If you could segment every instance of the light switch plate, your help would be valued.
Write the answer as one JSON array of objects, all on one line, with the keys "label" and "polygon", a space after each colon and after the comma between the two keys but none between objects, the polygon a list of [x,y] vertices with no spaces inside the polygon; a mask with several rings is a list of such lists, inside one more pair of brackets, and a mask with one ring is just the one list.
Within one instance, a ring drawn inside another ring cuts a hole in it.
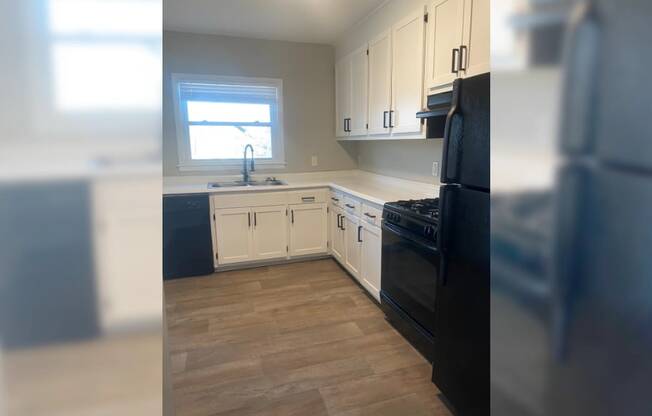
[{"label": "light switch plate", "polygon": [[318,157],[315,155],[314,154],[311,158],[311,164],[313,167],[318,166]]},{"label": "light switch plate", "polygon": [[436,177],[439,176],[439,162],[433,162],[432,167],[432,176]]}]

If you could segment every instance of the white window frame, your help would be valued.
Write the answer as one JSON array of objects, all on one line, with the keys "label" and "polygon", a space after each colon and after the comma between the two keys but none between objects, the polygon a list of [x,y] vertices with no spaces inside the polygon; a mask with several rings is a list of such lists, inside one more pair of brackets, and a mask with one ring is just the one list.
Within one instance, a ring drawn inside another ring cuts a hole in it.
[{"label": "white window frame", "polygon": [[247,85],[259,85],[276,87],[277,93],[277,103],[272,112],[271,124],[272,154],[272,159],[255,159],[256,165],[266,169],[278,169],[286,167],[284,146],[283,111],[283,79],[269,78],[243,77],[207,75],[171,73],[175,117],[178,158],[177,167],[179,171],[230,171],[242,166],[242,160],[224,159],[214,159],[194,160],[191,157],[187,112],[183,108],[179,92],[179,82],[198,82],[202,81],[222,84]]}]

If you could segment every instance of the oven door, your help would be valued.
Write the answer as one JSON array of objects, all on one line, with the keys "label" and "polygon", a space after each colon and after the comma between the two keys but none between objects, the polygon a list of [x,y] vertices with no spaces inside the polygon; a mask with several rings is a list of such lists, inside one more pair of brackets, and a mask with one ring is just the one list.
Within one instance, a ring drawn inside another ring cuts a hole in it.
[{"label": "oven door", "polygon": [[383,294],[395,303],[411,318],[418,323],[431,334],[434,334],[434,319],[435,293],[439,267],[439,254],[435,243],[415,236],[389,223],[383,222],[382,229],[382,261],[381,286]]}]

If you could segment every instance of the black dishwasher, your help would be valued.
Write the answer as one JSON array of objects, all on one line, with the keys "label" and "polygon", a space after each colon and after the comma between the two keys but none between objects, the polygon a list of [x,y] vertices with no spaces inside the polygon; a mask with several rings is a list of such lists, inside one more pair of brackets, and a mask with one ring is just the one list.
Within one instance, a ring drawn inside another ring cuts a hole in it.
[{"label": "black dishwasher", "polygon": [[203,194],[166,195],[163,199],[163,275],[164,279],[169,279],[210,274],[214,272],[209,201],[209,195]]}]

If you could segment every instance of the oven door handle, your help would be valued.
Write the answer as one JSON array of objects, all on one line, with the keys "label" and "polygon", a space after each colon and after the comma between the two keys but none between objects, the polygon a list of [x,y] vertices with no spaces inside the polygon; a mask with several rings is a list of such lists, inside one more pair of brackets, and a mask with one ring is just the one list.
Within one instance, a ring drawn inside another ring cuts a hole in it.
[{"label": "oven door handle", "polygon": [[391,224],[384,221],[382,224],[382,229],[395,234],[398,236],[418,245],[424,249],[432,252],[437,254],[438,250],[434,243],[424,239],[419,239],[414,237],[408,233]]}]

